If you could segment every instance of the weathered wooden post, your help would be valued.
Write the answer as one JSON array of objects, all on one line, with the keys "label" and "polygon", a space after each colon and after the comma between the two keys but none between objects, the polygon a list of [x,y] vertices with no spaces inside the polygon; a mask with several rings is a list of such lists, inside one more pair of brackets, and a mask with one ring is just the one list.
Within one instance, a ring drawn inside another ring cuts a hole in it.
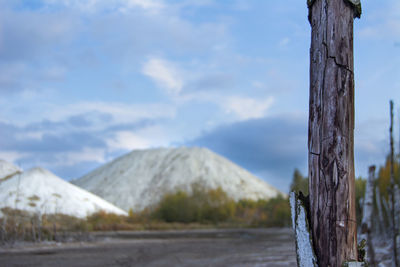
[{"label": "weathered wooden post", "polygon": [[390,130],[389,128],[390,136],[390,183],[391,187],[390,189],[391,205],[391,210],[392,232],[392,255],[394,266],[398,267],[399,266],[398,262],[397,253],[397,236],[398,234],[396,224],[396,214],[395,212],[396,208],[395,193],[396,189],[395,191],[394,170],[394,153],[393,130],[393,101],[390,101]]},{"label": "weathered wooden post", "polygon": [[353,19],[361,16],[361,5],[359,0],[308,0],[309,16],[312,32],[310,55],[310,89],[309,112],[309,137],[308,141],[309,169],[310,214],[313,243],[319,266],[341,267],[344,262],[357,261],[357,228],[355,215],[354,156],[354,74],[353,51]]},{"label": "weathered wooden post", "polygon": [[375,258],[375,254],[373,246],[372,237],[372,232],[373,216],[372,216],[374,208],[373,204],[374,190],[375,171],[376,167],[374,165],[369,167],[369,174],[366,186],[365,196],[364,199],[363,214],[361,228],[361,232],[366,235],[367,243],[367,249],[369,262],[370,266],[375,267],[376,265]]}]

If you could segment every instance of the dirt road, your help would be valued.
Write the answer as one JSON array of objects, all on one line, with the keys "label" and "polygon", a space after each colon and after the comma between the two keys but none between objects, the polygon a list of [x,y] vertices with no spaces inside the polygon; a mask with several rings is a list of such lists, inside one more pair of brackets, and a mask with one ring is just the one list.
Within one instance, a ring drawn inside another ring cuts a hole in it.
[{"label": "dirt road", "polygon": [[96,233],[96,242],[65,244],[50,244],[31,247],[26,246],[17,248],[0,249],[0,266],[52,266],[56,267],[75,266],[203,266],[296,266],[294,242],[291,229],[275,229],[207,230],[176,231],[156,232],[130,232],[108,233]]}]

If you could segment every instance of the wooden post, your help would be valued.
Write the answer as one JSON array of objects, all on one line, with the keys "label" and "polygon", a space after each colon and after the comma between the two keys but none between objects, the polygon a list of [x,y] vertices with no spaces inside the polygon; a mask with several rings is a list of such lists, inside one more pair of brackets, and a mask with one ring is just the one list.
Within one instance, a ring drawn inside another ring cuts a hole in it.
[{"label": "wooden post", "polygon": [[372,233],[373,215],[372,217],[374,207],[373,204],[374,189],[375,171],[376,167],[374,165],[369,167],[369,174],[366,186],[365,196],[364,199],[363,214],[361,228],[362,234],[366,234],[367,244],[367,250],[369,262],[370,266],[375,267],[376,265],[375,258],[375,254],[373,246],[372,237]]},{"label": "wooden post", "polygon": [[390,130],[389,128],[390,134],[390,162],[391,160],[390,167],[390,177],[391,189],[390,187],[391,195],[390,193],[391,201],[391,210],[392,232],[392,248],[393,256],[392,254],[394,266],[398,267],[399,265],[397,255],[397,235],[395,209],[396,208],[395,201],[395,191],[394,170],[394,152],[393,131],[393,101],[390,101]]},{"label": "wooden post", "polygon": [[354,124],[354,79],[353,48],[353,19],[361,16],[361,5],[359,0],[308,0],[309,16],[312,32],[310,55],[310,89],[309,112],[309,136],[308,141],[309,171],[310,213],[313,243],[319,266],[334,267],[340,266],[347,261],[357,261],[357,231],[355,207],[354,154],[353,148]]}]

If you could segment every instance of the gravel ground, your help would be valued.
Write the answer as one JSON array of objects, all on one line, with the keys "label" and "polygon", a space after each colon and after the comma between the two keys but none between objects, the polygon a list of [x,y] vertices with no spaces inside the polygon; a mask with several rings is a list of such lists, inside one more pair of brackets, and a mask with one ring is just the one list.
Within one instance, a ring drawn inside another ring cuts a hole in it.
[{"label": "gravel ground", "polygon": [[209,266],[296,266],[294,238],[291,229],[269,228],[271,229],[204,230],[175,231],[96,233],[93,242],[77,243],[44,243],[35,245],[29,244],[19,244],[12,248],[0,248],[0,266],[53,266],[57,267],[70,266]]}]

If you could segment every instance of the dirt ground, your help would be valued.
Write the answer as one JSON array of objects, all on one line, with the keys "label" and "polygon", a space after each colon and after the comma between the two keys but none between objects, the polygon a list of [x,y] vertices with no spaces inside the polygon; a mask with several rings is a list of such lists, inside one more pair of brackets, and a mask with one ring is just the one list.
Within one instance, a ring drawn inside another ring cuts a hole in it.
[{"label": "dirt ground", "polygon": [[94,242],[58,244],[54,243],[41,244],[33,246],[26,244],[17,246],[13,248],[0,248],[0,266],[52,266],[56,267],[73,266],[203,266],[296,266],[294,238],[291,229],[281,229],[274,228],[270,229],[207,230],[138,232],[96,233]]}]

